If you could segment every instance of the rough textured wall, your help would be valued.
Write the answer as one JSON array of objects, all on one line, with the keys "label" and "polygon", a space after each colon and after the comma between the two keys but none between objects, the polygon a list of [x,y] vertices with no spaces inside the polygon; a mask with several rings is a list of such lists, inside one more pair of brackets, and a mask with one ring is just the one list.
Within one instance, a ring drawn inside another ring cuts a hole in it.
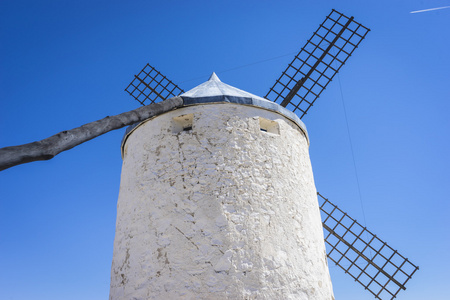
[{"label": "rough textured wall", "polygon": [[[114,247],[110,299],[312,299],[323,300],[334,299],[328,271],[319,211],[309,156],[307,139],[294,124],[278,114],[257,108],[233,104],[210,104],[184,108],[161,115],[139,126],[129,137],[125,146]],[[177,118],[182,115],[192,116],[192,130],[182,131]],[[260,130],[260,125],[269,123],[270,127],[266,133]]]}]

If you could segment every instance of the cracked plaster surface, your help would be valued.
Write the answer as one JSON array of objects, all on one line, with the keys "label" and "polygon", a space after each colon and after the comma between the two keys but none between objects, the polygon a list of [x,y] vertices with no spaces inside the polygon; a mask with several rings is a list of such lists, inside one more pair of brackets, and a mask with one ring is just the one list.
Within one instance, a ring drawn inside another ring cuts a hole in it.
[{"label": "cracked plaster surface", "polygon": [[[275,113],[261,109],[234,104],[210,104],[182,108],[159,116],[140,125],[129,137],[126,143],[117,211],[117,220],[112,269],[110,299],[334,299],[329,276],[317,198],[309,156],[307,139],[294,123]],[[194,114],[192,130],[173,132],[173,118],[184,114]],[[260,131],[260,117],[276,121],[279,126],[279,134]]]}]

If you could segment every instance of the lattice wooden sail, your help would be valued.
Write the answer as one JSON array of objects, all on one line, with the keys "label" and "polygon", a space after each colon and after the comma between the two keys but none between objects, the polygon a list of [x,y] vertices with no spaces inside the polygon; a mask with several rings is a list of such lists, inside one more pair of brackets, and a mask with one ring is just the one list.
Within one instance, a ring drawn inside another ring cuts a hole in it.
[{"label": "lattice wooden sail", "polygon": [[148,64],[139,72],[125,90],[141,104],[146,105],[162,101],[169,98],[182,94],[184,91],[154,68]]},{"label": "lattice wooden sail", "polygon": [[374,295],[378,299],[394,299],[401,289],[406,290],[405,285],[408,281],[419,268],[391,247],[328,200],[318,193],[322,218],[323,225],[328,258]]},{"label": "lattice wooden sail", "polygon": [[322,24],[318,28],[278,79],[274,85],[264,97],[279,104],[298,114],[301,119],[304,116],[340,69],[365,37],[369,30],[368,28],[354,21],[353,17],[347,17],[341,13],[333,9]]}]

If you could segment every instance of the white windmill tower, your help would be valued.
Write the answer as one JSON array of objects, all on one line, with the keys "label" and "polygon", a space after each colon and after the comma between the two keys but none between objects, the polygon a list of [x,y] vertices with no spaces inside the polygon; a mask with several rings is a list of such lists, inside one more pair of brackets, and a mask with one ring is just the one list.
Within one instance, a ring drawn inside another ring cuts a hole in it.
[{"label": "white windmill tower", "polygon": [[[301,120],[370,30],[333,9],[265,96],[262,98],[224,84],[213,74],[207,82],[185,93],[150,65],[145,66],[125,90],[143,105],[177,96],[177,109],[157,115],[129,129],[122,144],[123,165],[114,248],[110,299],[159,299],[163,298],[234,299],[254,298],[271,299],[333,299],[326,256],[378,299],[394,299],[418,268],[407,259],[319,194],[321,220],[308,152],[308,134]],[[325,255],[323,231],[328,250]]]},{"label": "white windmill tower", "polygon": [[308,150],[309,144],[306,128],[295,114],[277,104],[225,84],[214,73],[208,81],[181,95],[185,106],[142,122],[127,134],[123,144],[123,163],[112,271],[111,299],[225,299],[259,298],[264,299],[333,299],[331,281],[329,276],[320,214]]}]

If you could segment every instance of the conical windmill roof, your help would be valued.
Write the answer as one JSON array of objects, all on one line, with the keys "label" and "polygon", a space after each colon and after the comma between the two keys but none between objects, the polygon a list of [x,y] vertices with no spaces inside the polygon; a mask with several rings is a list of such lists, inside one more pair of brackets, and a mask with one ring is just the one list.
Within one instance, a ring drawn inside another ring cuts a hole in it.
[{"label": "conical windmill roof", "polygon": [[196,105],[204,103],[217,103],[224,102],[240,104],[260,107],[269,110],[274,111],[283,115],[296,123],[305,133],[307,135],[306,127],[296,114],[274,102],[268,100],[237,88],[221,82],[217,75],[213,72],[208,81],[205,82],[180,95],[182,97],[185,106],[192,105]]},{"label": "conical windmill roof", "polygon": [[225,97],[248,98],[253,98],[261,100],[266,101],[265,99],[221,82],[217,75],[213,72],[208,81],[207,81],[180,95],[184,99],[197,99],[215,97]]}]

